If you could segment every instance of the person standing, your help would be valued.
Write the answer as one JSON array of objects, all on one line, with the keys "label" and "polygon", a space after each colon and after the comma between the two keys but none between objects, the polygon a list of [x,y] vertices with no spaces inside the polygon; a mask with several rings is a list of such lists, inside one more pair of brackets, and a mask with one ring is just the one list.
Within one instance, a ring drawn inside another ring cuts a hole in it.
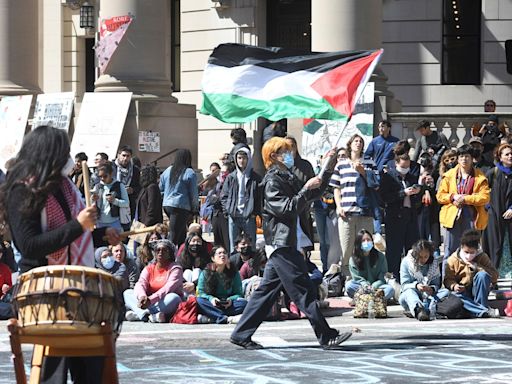
[{"label": "person standing", "polygon": [[443,133],[438,131],[432,131],[430,122],[426,120],[421,120],[416,129],[420,134],[420,138],[417,140],[415,150],[411,160],[417,161],[420,155],[424,152],[431,148],[438,157],[441,157],[444,150],[449,149],[450,147],[449,141]]},{"label": "person standing", "polygon": [[135,214],[135,219],[139,221],[148,227],[161,223],[163,223],[162,204],[162,198],[158,184],[158,172],[155,166],[149,165],[142,168],[140,180],[141,188],[137,201]]},{"label": "person standing", "polygon": [[184,243],[188,225],[192,218],[192,214],[199,211],[199,202],[197,182],[197,177],[192,167],[192,155],[189,149],[180,149],[176,152],[174,164],[167,168],[161,175],[159,185],[160,190],[163,194],[163,208],[166,214],[169,218],[169,239],[178,247]]},{"label": "person standing", "polygon": [[[50,265],[78,265],[94,267],[94,257],[93,238],[90,231],[96,223],[97,211],[95,206],[86,207],[77,188],[68,177],[75,163],[69,154],[70,146],[67,133],[63,130],[47,126],[40,126],[26,135],[15,163],[9,170],[6,181],[1,187],[0,200],[0,222],[9,224],[15,245],[21,254],[20,269],[21,274],[35,267]],[[103,367],[103,357],[85,357],[78,358],[44,357],[41,375],[41,383],[60,383],[65,382],[69,368],[73,382],[88,383],[96,383],[102,375]],[[119,234],[113,228],[94,230],[99,237],[106,234],[110,243],[119,243]]]},{"label": "person standing", "polygon": [[[83,172],[82,161],[89,161],[87,156],[84,152],[80,152],[75,155],[75,164],[73,169],[69,176],[75,184],[80,191],[83,198],[85,196],[84,191],[84,177]],[[90,176],[90,171],[89,174]]]},{"label": "person standing", "polygon": [[[335,348],[351,336],[350,332],[342,333],[330,327],[322,314],[316,301],[317,293],[308,275],[304,257],[297,249],[297,223],[300,212],[308,206],[311,200],[323,192],[319,188],[323,180],[317,177],[308,180],[301,189],[290,171],[294,163],[290,144],[284,138],[274,137],[263,144],[262,155],[267,172],[262,183],[264,190],[263,222],[266,251],[269,257],[260,285],[253,294],[246,307],[239,322],[231,335],[230,341],[246,349],[262,349],[261,345],[252,340],[252,336],[265,318],[283,288],[291,299],[308,318],[319,342],[325,348]],[[335,162],[331,161],[329,169],[333,168]],[[323,176],[330,177],[329,171]],[[334,151],[329,156],[333,157]]]},{"label": "person standing", "polygon": [[[124,145],[119,150],[114,165],[114,178],[124,184],[129,198],[130,217],[132,221],[135,214],[136,202],[140,189],[140,168],[132,163],[133,150],[130,146]],[[131,222],[125,225],[125,229],[129,230]]]}]

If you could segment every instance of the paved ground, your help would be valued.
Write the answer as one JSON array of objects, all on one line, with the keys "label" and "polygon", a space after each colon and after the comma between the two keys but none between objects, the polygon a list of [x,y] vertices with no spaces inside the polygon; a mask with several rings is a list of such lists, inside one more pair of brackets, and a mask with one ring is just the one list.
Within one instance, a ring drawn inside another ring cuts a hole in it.
[{"label": "paved ground", "polygon": [[[233,325],[189,325],[125,323],[117,345],[118,367],[121,383],[392,383],[512,383],[512,319],[439,320],[422,323],[402,317],[400,307],[390,307],[391,318],[372,320],[354,319],[349,309],[339,308],[329,313],[338,315],[328,319],[331,326],[344,330],[355,328],[361,329],[338,351],[325,351],[318,347],[308,321],[300,320],[264,323],[254,337],[267,348],[259,351],[245,351],[227,342]],[[13,367],[9,359],[9,346],[4,322],[0,322],[0,383],[14,383]],[[29,361],[30,349],[27,345],[25,360]]]}]

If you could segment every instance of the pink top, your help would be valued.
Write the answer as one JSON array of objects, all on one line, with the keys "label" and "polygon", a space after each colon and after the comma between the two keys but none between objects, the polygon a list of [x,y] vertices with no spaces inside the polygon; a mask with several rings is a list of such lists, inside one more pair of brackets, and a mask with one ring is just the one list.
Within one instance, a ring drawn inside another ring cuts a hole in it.
[{"label": "pink top", "polygon": [[[181,266],[175,262],[172,262],[164,269],[165,273],[157,270],[156,264],[150,264],[144,268],[134,288],[136,297],[147,296],[149,299],[151,304],[153,304],[164,298],[167,294],[173,292],[183,298],[183,271]],[[158,286],[162,287],[157,290],[153,291],[152,287],[156,288]]]}]

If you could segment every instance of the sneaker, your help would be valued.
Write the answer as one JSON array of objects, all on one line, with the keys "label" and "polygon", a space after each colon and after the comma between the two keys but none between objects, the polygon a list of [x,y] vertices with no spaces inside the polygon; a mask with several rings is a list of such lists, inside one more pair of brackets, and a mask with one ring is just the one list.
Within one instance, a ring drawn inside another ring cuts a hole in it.
[{"label": "sneaker", "polygon": [[203,324],[207,324],[211,323],[211,320],[207,316],[202,314],[198,314],[197,318],[198,322],[198,323]]},{"label": "sneaker", "polygon": [[232,316],[228,316],[227,321],[228,324],[237,324],[240,320],[242,315],[240,314],[241,315]]},{"label": "sneaker", "polygon": [[162,312],[157,312],[159,313],[151,314],[149,316],[149,322],[154,323],[165,323],[166,321],[166,315]]},{"label": "sneaker", "polygon": [[232,338],[230,338],[230,342],[236,345],[240,346],[245,349],[250,350],[263,349],[262,345],[251,340],[251,339],[243,341]]},{"label": "sneaker", "polygon": [[486,312],[487,317],[492,318],[500,318],[500,312],[498,308],[490,308],[489,306],[487,313]]},{"label": "sneaker", "polygon": [[322,344],[323,349],[337,349],[343,342],[347,340],[352,336],[352,332],[342,332],[344,333],[340,333],[336,336],[329,340],[326,344]]},{"label": "sneaker", "polygon": [[416,318],[420,321],[430,321],[430,317],[426,310],[422,307],[417,307],[415,311],[416,315]]},{"label": "sneaker", "polygon": [[129,322],[136,321],[140,321],[141,319],[136,315],[134,311],[129,310],[127,311],[126,312],[125,317],[126,321],[131,321]]}]

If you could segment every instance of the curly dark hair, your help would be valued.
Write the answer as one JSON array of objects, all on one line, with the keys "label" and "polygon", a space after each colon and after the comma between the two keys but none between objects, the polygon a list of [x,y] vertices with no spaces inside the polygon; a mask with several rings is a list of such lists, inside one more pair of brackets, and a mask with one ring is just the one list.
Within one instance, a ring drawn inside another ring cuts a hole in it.
[{"label": "curly dark hair", "polygon": [[[226,291],[230,291],[233,283],[233,280],[237,271],[229,262],[221,273],[216,269],[216,264],[210,263],[207,268],[203,271],[205,280],[204,289],[207,294],[216,296],[217,288],[219,281],[223,281],[223,284]],[[212,259],[218,249],[226,249],[222,246],[217,246],[212,249],[211,255]]]},{"label": "curly dark hair", "polygon": [[26,135],[21,148],[12,166],[8,171],[5,183],[0,187],[0,222],[7,222],[7,202],[13,188],[19,185],[23,186],[22,197],[19,201],[19,211],[25,215],[30,215],[41,211],[49,195],[57,191],[63,178],[61,172],[70,157],[70,145],[67,133],[63,130],[47,126],[40,126]]},{"label": "curly dark hair", "polygon": [[[369,235],[373,242],[373,236],[369,231],[365,229],[361,229],[357,234],[354,243],[353,253],[352,258],[357,267],[360,271],[364,270],[364,260],[365,256],[361,248],[362,241],[364,234]],[[374,248],[372,248],[368,256],[372,267],[376,265],[379,257],[379,252]]]},{"label": "curly dark hair", "polygon": [[141,170],[140,179],[140,184],[142,188],[144,188],[152,184],[157,184],[158,176],[158,172],[156,167],[152,165],[146,165],[148,166],[144,166]]},{"label": "curly dark hair", "polygon": [[363,144],[363,148],[361,150],[360,156],[362,157],[364,153],[364,140],[362,136],[358,134],[355,134],[347,141],[346,146],[347,158],[351,159],[352,152],[351,145],[353,141],[357,138],[360,138]]}]

